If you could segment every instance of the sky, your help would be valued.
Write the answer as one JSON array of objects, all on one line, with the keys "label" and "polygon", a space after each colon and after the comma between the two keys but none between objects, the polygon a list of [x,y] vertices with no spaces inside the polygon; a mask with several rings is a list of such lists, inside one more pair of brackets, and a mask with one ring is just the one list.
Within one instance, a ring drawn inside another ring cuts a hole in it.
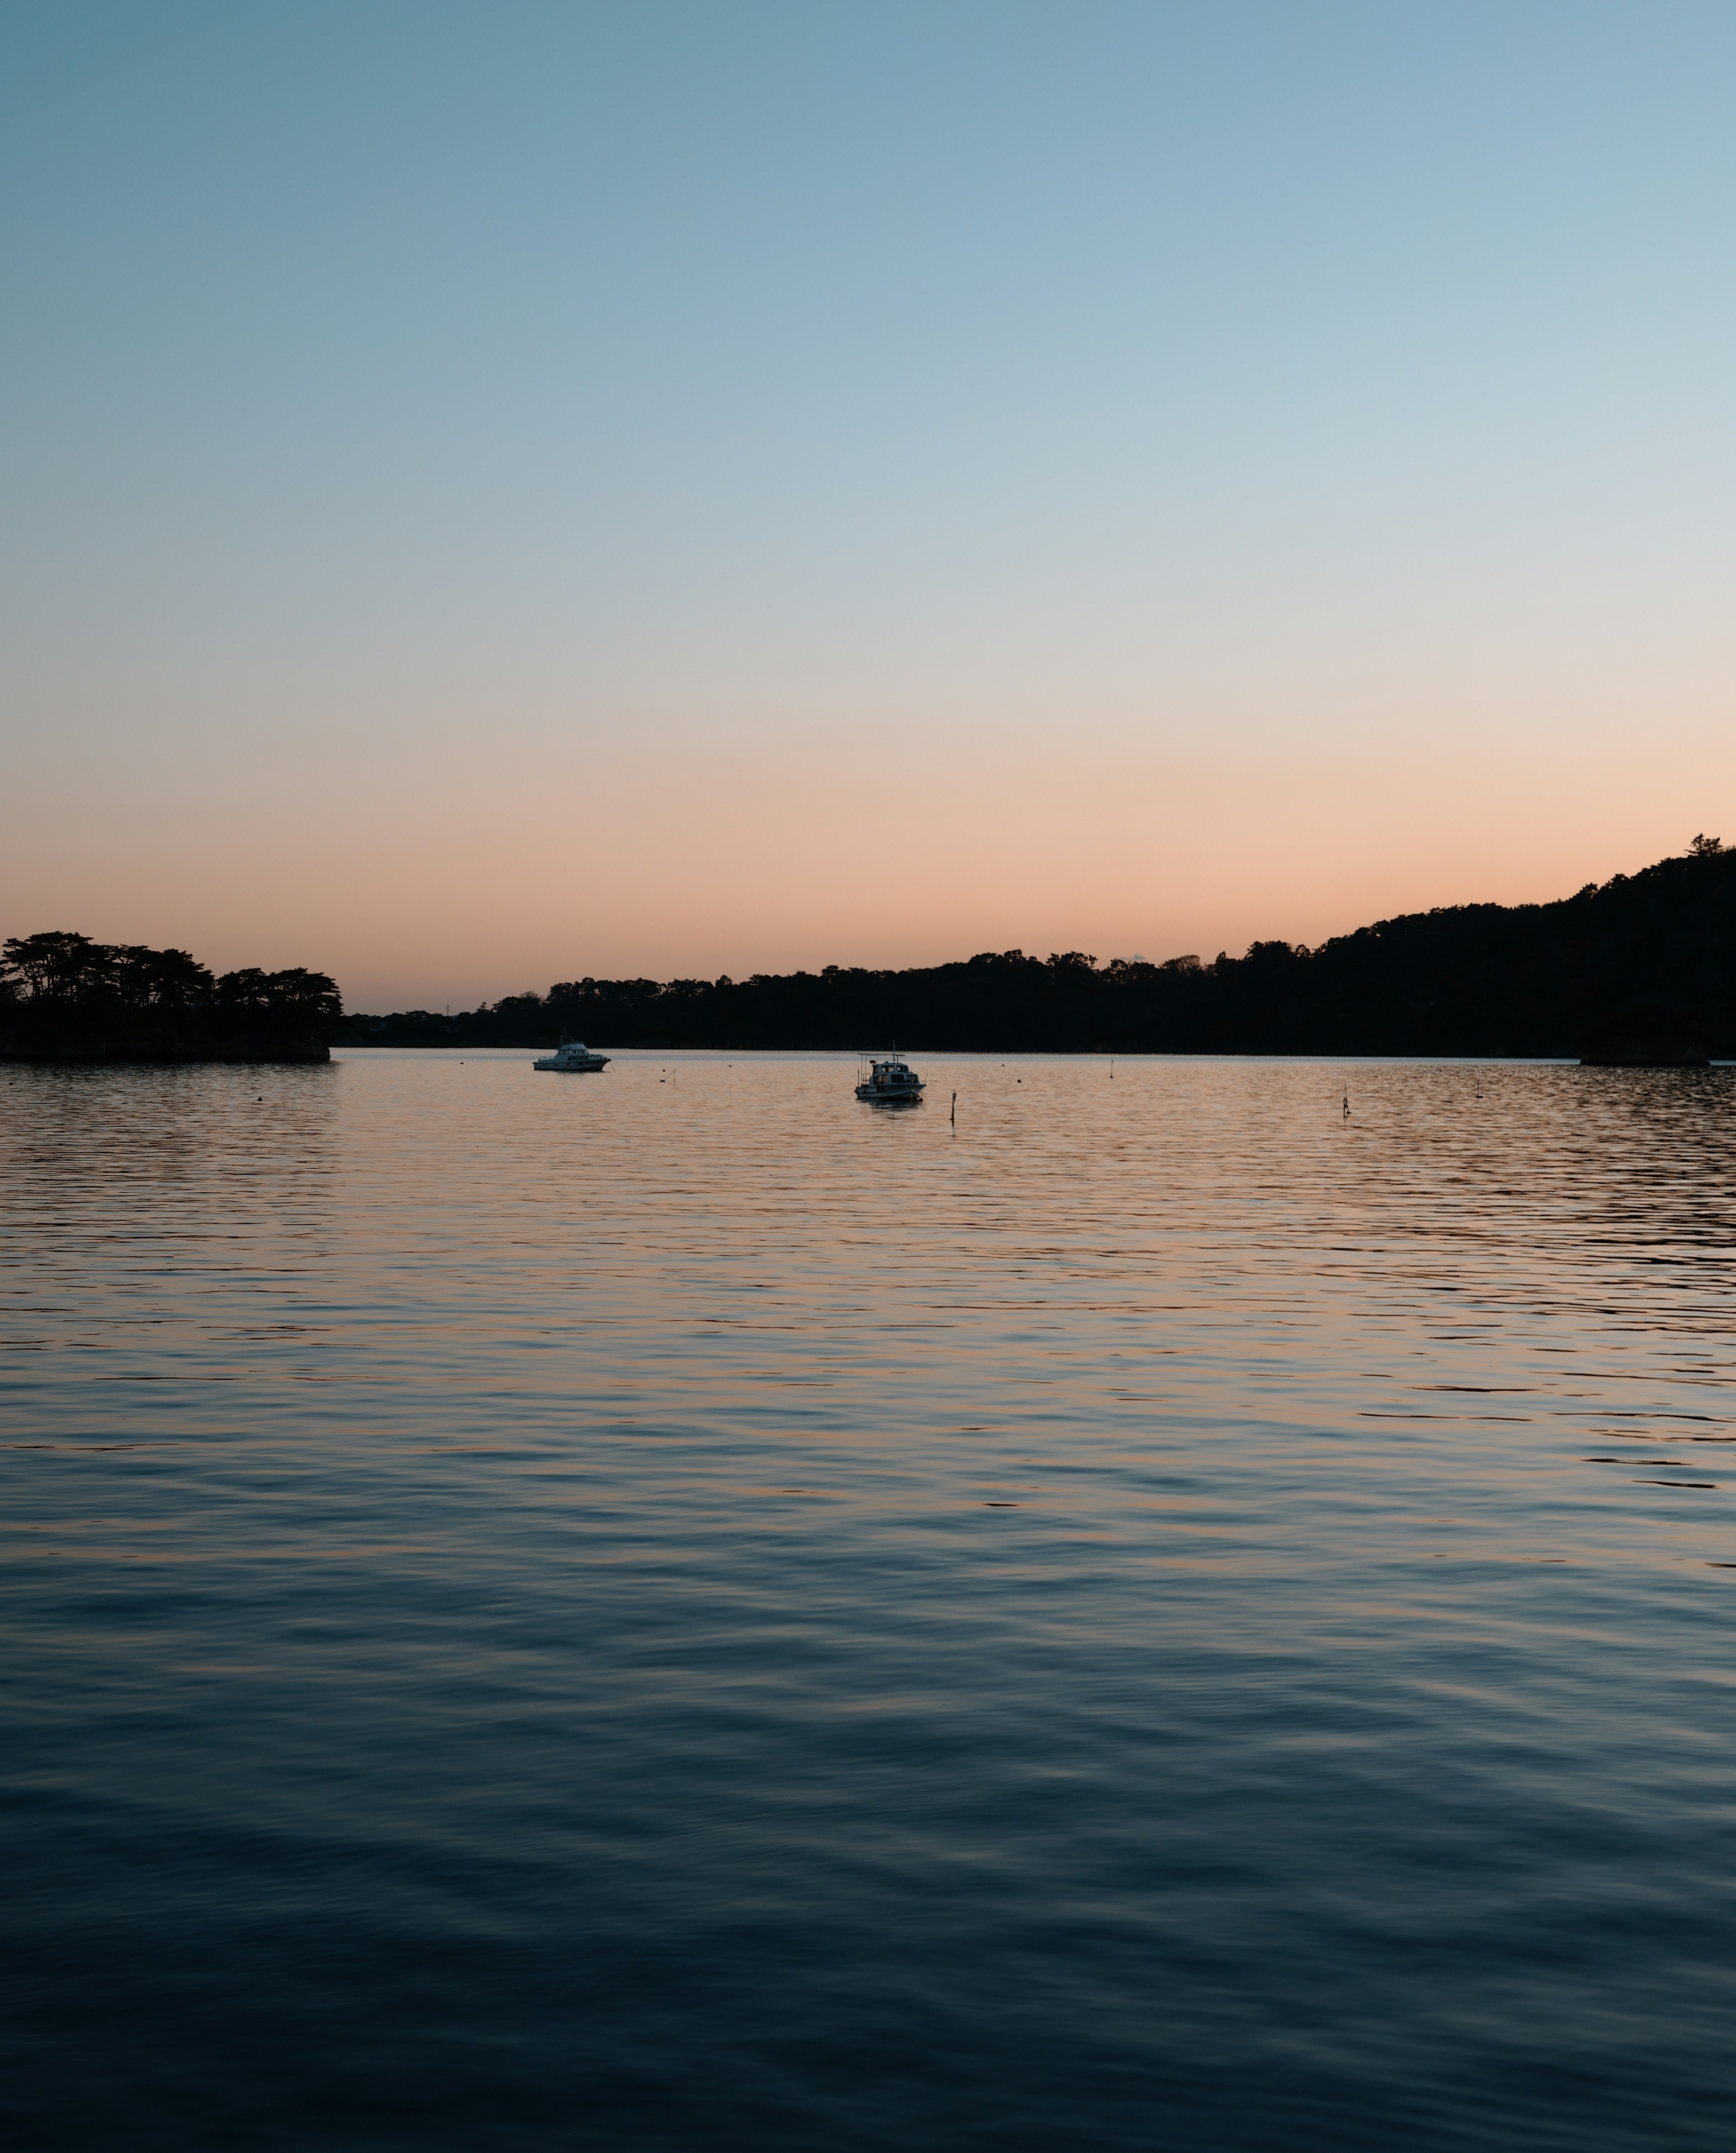
[{"label": "sky", "polygon": [[1736,8],[1721,5],[1042,5],[472,4],[18,4],[0,33],[0,934],[55,928],[335,975],[351,1008],[461,1005],[565,979],[922,963],[1007,948],[1156,957],[1326,935],[1434,903],[1550,898],[1736,827]]}]

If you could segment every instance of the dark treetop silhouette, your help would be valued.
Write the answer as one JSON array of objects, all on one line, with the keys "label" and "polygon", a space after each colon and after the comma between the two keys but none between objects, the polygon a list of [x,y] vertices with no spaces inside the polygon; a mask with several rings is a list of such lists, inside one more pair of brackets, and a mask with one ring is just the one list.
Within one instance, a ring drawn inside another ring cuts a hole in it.
[{"label": "dark treetop silhouette", "polygon": [[216,976],[184,950],[97,944],[79,933],[51,932],[8,939],[0,948],[0,1059],[61,1061],[327,1061],[329,1036],[343,1014],[338,989],[330,977],[299,968],[268,973],[253,967]]},{"label": "dark treetop silhouette", "polygon": [[1278,940],[1255,942],[1241,958],[1180,956],[1158,965],[1067,952],[1041,959],[1016,950],[902,972],[843,968],[717,981],[580,979],[452,1016],[421,1010],[346,1018],[333,1037],[349,1045],[546,1047],[566,1036],[616,1046],[852,1048],[895,1041],[936,1050],[1581,1056],[1592,1060],[1672,1061],[1736,1056],[1736,852],[1701,836],[1687,853],[1548,904],[1454,906],[1375,923],[1311,949]]}]

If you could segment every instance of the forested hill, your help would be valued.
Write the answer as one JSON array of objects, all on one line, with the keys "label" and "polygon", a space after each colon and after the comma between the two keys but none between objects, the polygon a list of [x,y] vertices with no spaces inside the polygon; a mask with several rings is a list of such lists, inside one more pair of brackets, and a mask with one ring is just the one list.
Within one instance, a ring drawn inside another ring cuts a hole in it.
[{"label": "forested hill", "polygon": [[1275,940],[1255,943],[1241,958],[1181,956],[1158,965],[1065,953],[1039,959],[1015,951],[900,972],[840,968],[738,981],[578,980],[451,1016],[421,1011],[344,1019],[336,1042],[375,1046],[543,1046],[570,1036],[607,1046],[856,1048],[894,1043],[935,1050],[1383,1053],[1578,1056],[1624,1032],[1688,1037],[1718,1058],[1736,1056],[1736,853],[1700,837],[1688,853],[1544,905],[1460,905],[1380,921],[1310,949]]}]

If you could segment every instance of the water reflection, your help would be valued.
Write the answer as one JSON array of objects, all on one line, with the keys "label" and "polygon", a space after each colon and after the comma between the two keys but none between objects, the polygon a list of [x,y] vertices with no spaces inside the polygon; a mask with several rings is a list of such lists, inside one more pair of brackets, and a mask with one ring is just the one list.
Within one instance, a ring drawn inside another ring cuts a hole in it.
[{"label": "water reflection", "polygon": [[519,1057],[374,1056],[311,1071],[28,1072],[0,1093],[0,1382],[7,1553],[5,1830],[23,1983],[3,2036],[17,2130],[55,2143],[810,2145],[1710,2145],[1728,2114],[1733,1627],[1730,1443],[1731,1073],[1355,1064],[998,1061],[921,1057],[929,1102],[899,1116],[856,1106],[848,1057],[618,1058],[603,1079],[550,1083]]}]

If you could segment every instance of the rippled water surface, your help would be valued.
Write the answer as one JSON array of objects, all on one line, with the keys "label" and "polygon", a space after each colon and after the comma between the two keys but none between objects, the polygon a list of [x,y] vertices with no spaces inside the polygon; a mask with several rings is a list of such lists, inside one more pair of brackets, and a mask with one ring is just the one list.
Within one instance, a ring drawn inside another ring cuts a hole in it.
[{"label": "rippled water surface", "polygon": [[1736,2115],[1735,1075],[1558,1067],[919,1059],[931,1090],[914,1112],[857,1107],[838,1058],[621,1056],[600,1078],[535,1076],[527,1057],[355,1054],[316,1070],[0,1071],[1,1890],[7,1908],[0,2112],[9,2145],[146,2147],[1725,2147]]}]

